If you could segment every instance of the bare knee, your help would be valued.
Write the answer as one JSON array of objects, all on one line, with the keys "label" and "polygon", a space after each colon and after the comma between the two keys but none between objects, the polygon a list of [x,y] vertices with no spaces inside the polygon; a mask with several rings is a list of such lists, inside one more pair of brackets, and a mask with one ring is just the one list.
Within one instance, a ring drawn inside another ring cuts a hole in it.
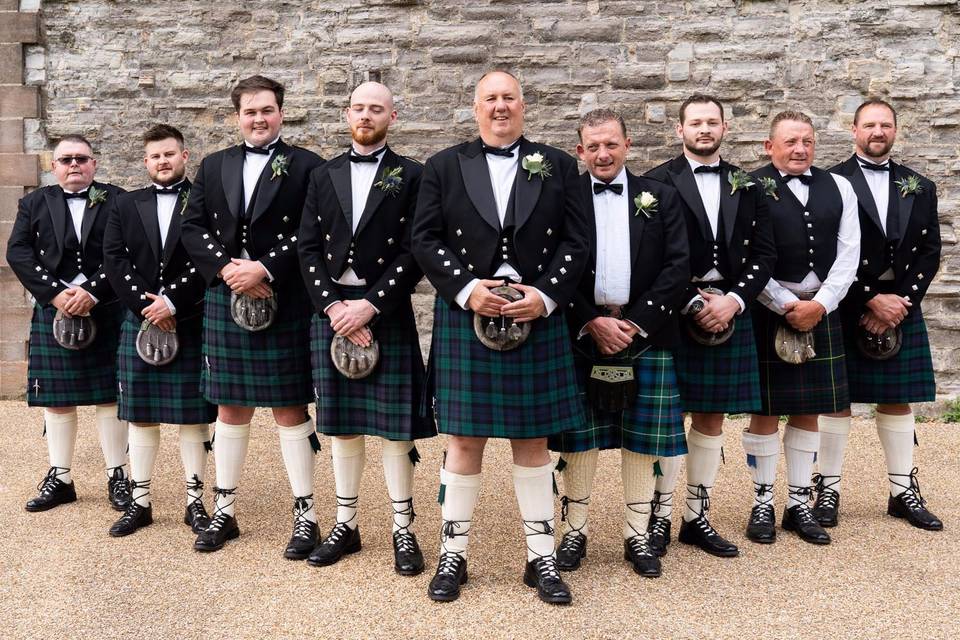
[{"label": "bare knee", "polygon": [[750,424],[748,430],[751,433],[759,435],[769,435],[777,433],[779,428],[779,416],[766,416],[753,414],[755,415],[751,415]]},{"label": "bare knee", "polygon": [[255,409],[251,407],[224,405],[218,406],[218,419],[225,424],[234,425],[239,425],[248,424],[251,422]]},{"label": "bare knee", "polygon": [[483,455],[487,439],[482,437],[477,438],[473,437],[453,436],[448,438],[444,468],[453,473],[468,475],[473,475],[481,472]]},{"label": "bare knee", "polygon": [[691,413],[691,424],[692,428],[702,434],[709,436],[721,436],[724,419],[724,414],[720,413]]},{"label": "bare knee", "polygon": [[511,445],[514,463],[519,466],[530,467],[541,466],[547,464],[550,460],[546,438],[535,438],[531,439],[511,439]]},{"label": "bare knee", "polygon": [[277,424],[282,427],[288,427],[299,426],[308,420],[309,416],[305,406],[294,406],[292,407],[274,407],[272,410],[274,418]]}]

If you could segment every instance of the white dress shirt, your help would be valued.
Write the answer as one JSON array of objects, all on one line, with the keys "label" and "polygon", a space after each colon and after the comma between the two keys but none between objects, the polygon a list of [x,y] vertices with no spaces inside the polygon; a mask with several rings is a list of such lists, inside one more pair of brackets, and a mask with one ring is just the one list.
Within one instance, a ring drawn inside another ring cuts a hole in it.
[{"label": "white dress shirt", "polygon": [[[180,200],[179,194],[175,193],[171,194],[156,194],[156,199],[158,222],[162,252],[165,247],[170,225]],[[170,310],[172,315],[176,315],[176,307],[170,299],[164,292],[164,288],[160,289],[159,294]],[[181,181],[169,187],[174,187],[182,183],[182,179]],[[163,185],[153,184],[158,188],[163,188]]]},{"label": "white dress shirt", "polygon": [[[377,154],[375,163],[369,162],[349,162],[351,169],[352,225],[352,233],[356,232],[383,157],[385,144],[372,153]],[[339,279],[334,279],[336,283],[348,286],[365,286],[367,283],[365,279],[358,277],[352,267],[348,267]],[[352,148],[351,152],[360,153]]]},{"label": "white dress shirt", "polygon": [[[244,210],[240,215],[244,215],[249,206],[259,180],[267,164],[271,162],[276,154],[275,148],[268,154],[248,153],[244,151],[243,176],[243,186],[244,200],[243,204]],[[246,249],[242,249],[240,258],[249,260],[250,256]],[[274,280],[273,276],[262,263],[258,261],[267,273],[268,280],[272,282]],[[277,136],[274,140],[268,143],[265,147],[276,144],[281,136]],[[245,140],[245,147],[255,147]]]},{"label": "white dress shirt", "polygon": [[[843,208],[838,233],[836,258],[827,275],[825,281],[821,282],[814,271],[810,271],[799,284],[771,279],[758,297],[759,301],[773,311],[781,315],[785,314],[784,304],[800,300],[794,292],[816,292],[812,300],[819,302],[829,314],[837,309],[840,302],[846,294],[855,277],[859,261],[860,239],[858,200],[848,180],[844,177],[830,173],[842,196]],[[809,195],[809,186],[804,184],[799,180],[791,180],[786,184],[802,205],[806,205]],[[804,175],[813,175],[808,168]],[[785,176],[786,172],[780,171],[780,175]]]},{"label": "white dress shirt", "polygon": [[[631,270],[630,258],[631,252],[629,226],[629,200],[625,168],[609,184],[620,184],[624,189],[620,195],[608,189],[592,196],[596,230],[596,255],[594,297],[596,304],[602,306],[621,306],[627,304],[630,298]],[[591,175],[591,185],[601,182]]]}]

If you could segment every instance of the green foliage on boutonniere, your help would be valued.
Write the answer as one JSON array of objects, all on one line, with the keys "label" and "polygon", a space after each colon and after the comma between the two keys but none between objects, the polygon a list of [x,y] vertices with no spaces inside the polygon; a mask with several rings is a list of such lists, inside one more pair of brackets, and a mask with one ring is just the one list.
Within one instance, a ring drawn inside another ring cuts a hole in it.
[{"label": "green foliage on boutonniere", "polygon": [[728,182],[731,186],[731,190],[730,195],[732,196],[739,190],[746,190],[756,185],[753,179],[753,177],[742,169],[737,169],[736,171],[728,174]]},{"label": "green foliage on boutonniere", "polygon": [[777,181],[773,178],[768,176],[760,178],[761,185],[764,191],[764,193],[767,197],[771,197],[778,202],[779,198],[777,191],[778,186]]},{"label": "green foliage on boutonniere", "polygon": [[657,199],[651,192],[644,191],[634,198],[634,203],[637,209],[634,215],[636,216],[642,214],[650,220],[657,211],[657,207],[659,203]]},{"label": "green foliage on boutonniere", "polygon": [[185,213],[187,206],[189,198],[190,193],[190,189],[188,188],[180,191],[180,198],[181,206],[179,212],[181,216]]},{"label": "green foliage on boutonniere", "polygon": [[92,208],[103,202],[107,199],[107,191],[104,189],[100,189],[95,186],[91,185],[88,191],[88,206]]},{"label": "green foliage on boutonniere", "polygon": [[904,198],[908,195],[920,193],[923,189],[919,177],[915,175],[911,175],[894,182],[898,187],[902,198]]},{"label": "green foliage on boutonniere", "polygon": [[403,183],[402,174],[403,166],[399,166],[392,168],[385,168],[381,174],[380,180],[373,185],[382,191],[392,196],[396,196],[400,191]]},{"label": "green foliage on boutonniere", "polygon": [[543,153],[537,152],[523,157],[521,164],[522,168],[528,172],[528,181],[535,175],[539,176],[542,180],[551,177],[552,164],[544,158]]},{"label": "green foliage on boutonniere", "polygon": [[281,176],[289,175],[288,174],[289,159],[283,154],[278,154],[271,163],[271,168],[272,172],[271,181]]}]

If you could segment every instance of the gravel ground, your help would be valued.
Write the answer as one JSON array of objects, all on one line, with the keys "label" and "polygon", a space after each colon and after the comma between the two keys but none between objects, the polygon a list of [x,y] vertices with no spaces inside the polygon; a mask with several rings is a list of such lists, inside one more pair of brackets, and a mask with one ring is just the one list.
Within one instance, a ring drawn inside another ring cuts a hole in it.
[{"label": "gravel ground", "polygon": [[[643,637],[857,637],[942,638],[960,631],[960,562],[956,558],[960,510],[951,498],[960,494],[957,459],[960,433],[955,424],[919,423],[920,448],[916,452],[923,492],[947,528],[942,533],[923,532],[885,515],[887,489],[882,454],[872,423],[857,419],[848,452],[840,527],[832,530],[834,544],[819,549],[783,532],[774,546],[752,545],[742,534],[750,503],[750,484],[738,435],[746,420],[729,423],[726,456],[714,494],[712,523],[742,548],[739,559],[717,559],[674,542],[664,561],[664,577],[654,580],[638,578],[622,559],[619,455],[610,451],[601,456],[594,499],[589,556],[580,572],[568,575],[575,601],[567,609],[544,605],[522,584],[523,540],[509,473],[509,448],[499,441],[488,446],[485,479],[471,537],[470,580],[456,604],[433,604],[424,594],[437,560],[439,509],[436,500],[442,438],[419,445],[423,459],[417,470],[417,528],[429,569],[414,579],[396,576],[392,569],[389,504],[383,485],[378,444],[369,440],[360,517],[365,549],[330,568],[315,568],[281,558],[290,530],[292,504],[274,429],[266,412],[258,412],[237,507],[242,536],[219,553],[200,555],[191,549],[194,537],[182,523],[181,475],[175,429],[165,427],[153,490],[155,524],[125,539],[110,539],[106,531],[118,514],[108,507],[92,409],[81,410],[81,431],[74,470],[79,502],[36,515],[22,510],[47,466],[39,413],[18,402],[2,402],[0,468],[0,635],[4,638],[120,638],[409,637],[628,638]],[[317,465],[318,510],[324,530],[333,524],[333,482],[327,442]],[[785,498],[782,467],[777,488],[778,515]]]}]

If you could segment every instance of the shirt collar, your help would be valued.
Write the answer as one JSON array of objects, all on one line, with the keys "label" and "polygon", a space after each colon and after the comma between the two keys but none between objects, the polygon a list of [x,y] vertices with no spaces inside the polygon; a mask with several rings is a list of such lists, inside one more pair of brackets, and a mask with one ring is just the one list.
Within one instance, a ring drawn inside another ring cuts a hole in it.
[{"label": "shirt collar", "polygon": [[714,167],[719,166],[720,162],[719,158],[716,162],[706,164],[692,159],[688,156],[684,155],[692,171],[701,166],[705,166]]},{"label": "shirt collar", "polygon": [[859,163],[869,164],[873,164],[879,166],[889,166],[890,161],[889,157],[884,161],[879,163],[871,159],[866,158],[855,153],[857,159]]},{"label": "shirt collar", "polygon": [[161,185],[157,183],[153,182],[152,186],[158,189],[167,189],[176,187],[183,184],[187,178],[184,178],[176,183],[166,186]]},{"label": "shirt collar", "polygon": [[[608,184],[622,184],[626,190],[627,183],[626,176],[626,167],[624,166],[614,179],[612,179]],[[591,183],[604,183],[591,174]]]},{"label": "shirt collar", "polygon": [[[275,139],[258,148],[268,148],[272,145],[276,144],[280,139],[280,134]],[[245,140],[244,141],[244,145],[247,147],[253,148],[257,145],[254,145]]]},{"label": "shirt collar", "polygon": [[[805,171],[804,171],[802,175],[812,176],[812,172],[810,168],[809,168]],[[788,172],[783,171],[778,169],[778,171],[781,177],[788,175]]]},{"label": "shirt collar", "polygon": [[373,155],[380,155],[387,145],[385,141],[384,144],[372,151],[368,153],[363,153],[356,149],[355,145],[351,144],[350,152],[353,154],[366,156]]}]

